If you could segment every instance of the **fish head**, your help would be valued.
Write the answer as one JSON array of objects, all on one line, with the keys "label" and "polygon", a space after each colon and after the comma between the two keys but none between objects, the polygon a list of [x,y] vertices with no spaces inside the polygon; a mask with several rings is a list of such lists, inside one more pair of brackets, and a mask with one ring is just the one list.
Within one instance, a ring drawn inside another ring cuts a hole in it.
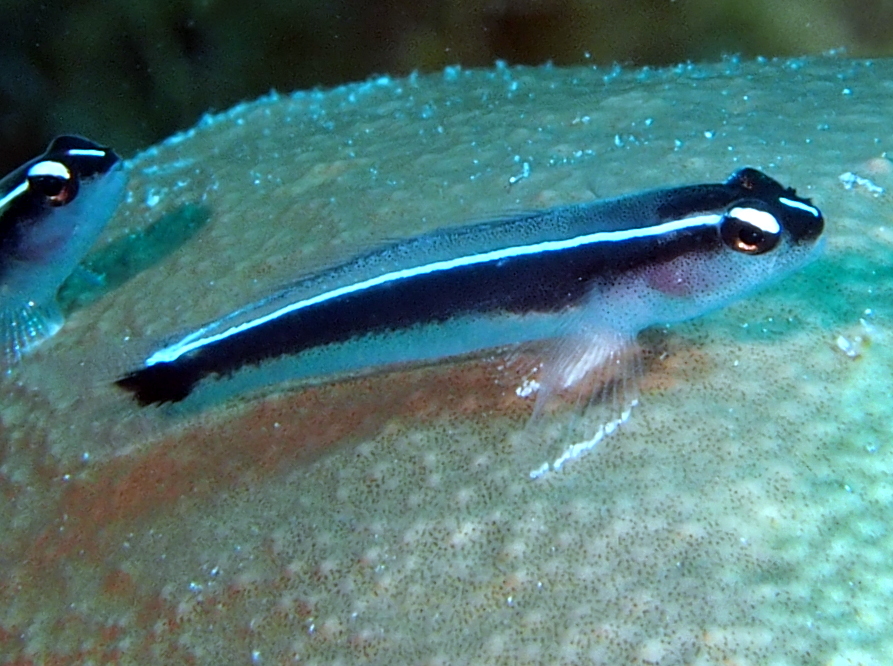
[{"label": "fish head", "polygon": [[719,187],[714,186],[708,191],[686,191],[684,201],[673,200],[667,201],[662,212],[666,219],[680,220],[662,241],[640,274],[647,287],[641,294],[642,305],[635,320],[639,326],[649,320],[667,323],[689,319],[726,305],[802,267],[814,258],[822,245],[825,222],[821,211],[808,199],[802,197],[756,169],[746,168],[735,172]]},{"label": "fish head", "polygon": [[124,188],[125,180],[120,168],[120,159],[112,150],[81,137],[59,136],[51,142],[45,153],[21,166],[0,181],[0,252],[6,260],[25,262],[50,263],[70,252],[86,251],[119,202]]}]

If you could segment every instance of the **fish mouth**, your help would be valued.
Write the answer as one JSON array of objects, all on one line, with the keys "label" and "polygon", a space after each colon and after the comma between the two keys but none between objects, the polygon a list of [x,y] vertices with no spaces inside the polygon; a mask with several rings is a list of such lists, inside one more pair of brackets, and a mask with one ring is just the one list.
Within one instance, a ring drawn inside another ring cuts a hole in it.
[{"label": "fish mouth", "polygon": [[813,243],[819,241],[824,229],[824,218],[820,215],[816,217],[812,216],[803,215],[797,216],[797,220],[792,220],[789,224],[792,238],[795,243]]},{"label": "fish mouth", "polygon": [[790,235],[792,242],[796,244],[804,244],[816,242],[822,235],[825,225],[824,218],[820,210],[811,204],[810,200],[795,198],[783,198],[779,203],[783,204],[783,222]]}]

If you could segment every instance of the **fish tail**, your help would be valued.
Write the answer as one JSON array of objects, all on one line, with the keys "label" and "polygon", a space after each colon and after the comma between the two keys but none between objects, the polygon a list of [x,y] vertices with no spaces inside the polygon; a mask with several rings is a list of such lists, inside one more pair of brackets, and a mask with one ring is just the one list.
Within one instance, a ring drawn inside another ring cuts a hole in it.
[{"label": "fish tail", "polygon": [[115,381],[116,385],[132,394],[135,400],[142,406],[157,404],[181,402],[190,394],[201,376],[199,370],[187,363],[179,362],[175,363],[167,362],[161,362],[134,371]]}]

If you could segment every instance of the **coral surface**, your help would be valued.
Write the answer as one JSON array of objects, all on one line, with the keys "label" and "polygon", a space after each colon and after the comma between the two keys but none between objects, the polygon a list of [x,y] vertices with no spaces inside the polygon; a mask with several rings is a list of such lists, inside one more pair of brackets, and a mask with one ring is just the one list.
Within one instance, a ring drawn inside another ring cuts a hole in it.
[{"label": "coral surface", "polygon": [[[210,118],[132,159],[130,197],[107,231],[106,244],[137,233],[180,210],[202,208],[211,218],[177,247],[106,295],[74,310],[65,328],[3,381],[0,438],[0,663],[309,663],[884,664],[893,652],[888,620],[893,597],[891,331],[893,296],[890,136],[892,63],[828,59],[684,66],[666,70],[537,69],[448,70],[439,75],[378,79],[330,90],[264,98]],[[828,222],[825,255],[779,285],[698,321],[650,332],[644,341],[657,350],[644,381],[642,405],[620,432],[557,474],[532,482],[515,456],[532,401],[518,396],[498,356],[306,388],[282,385],[199,413],[137,407],[109,381],[159,343],[259,297],[299,275],[375,242],[487,216],[668,185],[719,180],[744,165],[761,168],[821,206]]]}]

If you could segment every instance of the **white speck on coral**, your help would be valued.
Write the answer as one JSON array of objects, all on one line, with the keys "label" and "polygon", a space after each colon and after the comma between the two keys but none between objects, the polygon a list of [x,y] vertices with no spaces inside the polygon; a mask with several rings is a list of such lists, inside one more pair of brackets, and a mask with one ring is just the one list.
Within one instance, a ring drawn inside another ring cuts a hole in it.
[{"label": "white speck on coral", "polygon": [[877,185],[869,179],[859,176],[852,172],[845,172],[838,177],[845,189],[850,190],[856,188],[860,188],[864,189],[869,193],[876,197],[881,196],[886,190],[882,187]]},{"label": "white speck on coral", "polygon": [[550,466],[548,463],[533,470],[529,473],[531,479],[537,479],[550,469],[557,471],[568,461],[576,458],[595,447],[604,437],[613,433],[619,426],[628,421],[634,407],[638,404],[638,400],[633,400],[627,409],[623,411],[619,417],[602,425],[592,438],[569,446]]},{"label": "white speck on coral", "polygon": [[541,466],[535,469],[530,472],[530,478],[535,479],[539,478],[549,471],[550,466],[548,462],[544,462]]},{"label": "white speck on coral", "polygon": [[510,177],[508,182],[509,186],[513,185],[520,181],[529,177],[531,171],[529,162],[522,162],[522,169],[520,174],[516,175]]},{"label": "white speck on coral", "polygon": [[858,358],[861,354],[861,338],[857,337],[852,341],[851,341],[842,335],[838,335],[836,342],[836,347],[848,357],[852,359]]},{"label": "white speck on coral", "polygon": [[150,190],[146,197],[145,203],[147,207],[152,208],[158,204],[162,198],[160,194],[154,190]]},{"label": "white speck on coral", "polygon": [[520,386],[515,389],[515,392],[517,396],[524,398],[528,397],[540,389],[540,384],[536,380],[530,379],[525,379]]}]

